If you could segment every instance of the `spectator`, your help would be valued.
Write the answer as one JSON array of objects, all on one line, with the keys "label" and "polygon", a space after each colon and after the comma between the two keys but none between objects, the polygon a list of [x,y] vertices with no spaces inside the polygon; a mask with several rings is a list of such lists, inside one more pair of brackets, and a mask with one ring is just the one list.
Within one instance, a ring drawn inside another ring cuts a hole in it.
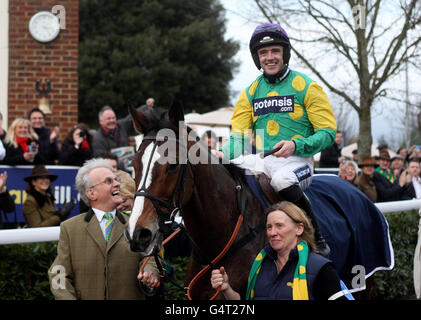
[{"label": "spectator", "polygon": [[1,210],[4,214],[5,218],[5,222],[4,223],[0,212],[0,229],[7,228],[11,225],[8,221],[7,217],[7,213],[11,212],[15,212],[16,208],[15,207],[15,202],[14,200],[9,193],[6,187],[7,180],[8,176],[7,171],[4,171],[4,172],[0,174],[0,208]]},{"label": "spectator", "polygon": [[202,136],[201,140],[202,140],[205,145],[206,146],[207,146],[209,150],[216,149],[217,138],[215,133],[211,130],[207,130]]},{"label": "spectator", "polygon": [[390,156],[388,150],[382,150],[379,154],[379,167],[376,168],[373,177],[373,181],[376,187],[377,193],[377,201],[379,202],[396,201],[401,200],[402,192],[406,184],[410,183],[409,175],[401,175],[397,180],[389,167],[390,163]]},{"label": "spectator", "polygon": [[404,160],[404,166],[406,166],[408,158],[408,150],[406,148],[402,147],[398,149],[396,153],[401,156]]},{"label": "spectator", "polygon": [[402,156],[397,154],[391,160],[391,168],[392,172],[395,177],[399,177],[404,170],[404,159]]},{"label": "spectator", "polygon": [[59,225],[61,221],[65,220],[75,205],[73,201],[63,204],[60,210],[56,210],[55,198],[52,193],[51,183],[57,179],[57,176],[49,172],[44,165],[36,165],[33,168],[30,176],[23,178],[27,183],[26,191],[27,197],[23,205],[22,211],[25,218],[26,222],[29,227],[42,227]]},{"label": "spectator", "polygon": [[42,160],[42,164],[49,165],[54,165],[58,161],[59,155],[59,150],[57,138],[60,130],[58,126],[55,126],[51,133],[48,128],[45,127],[45,121],[44,123],[45,116],[43,112],[38,108],[33,108],[29,113],[28,118],[30,122],[30,129],[31,135],[34,139],[38,141],[39,147],[39,154]]},{"label": "spectator", "polygon": [[361,169],[361,173],[358,180],[358,187],[371,201],[376,202],[377,200],[377,193],[375,185],[373,181],[374,170],[377,166],[373,157],[366,157],[360,162],[359,166]]},{"label": "spectator", "polygon": [[119,169],[118,155],[108,152],[104,152],[106,153],[99,154],[97,157],[97,158],[101,158],[107,160],[110,165],[111,165],[112,169],[113,172],[117,172]]},{"label": "spectator", "polygon": [[38,149],[38,141],[33,139],[29,131],[29,120],[22,118],[18,118],[13,121],[8,130],[7,136],[5,140],[6,144],[6,156],[4,160],[5,164],[14,166],[17,165],[28,165],[39,164],[43,163],[43,161],[39,154]]},{"label": "spectator", "polygon": [[354,149],[352,152],[352,160],[356,163],[358,163],[358,149]]},{"label": "spectator", "polygon": [[4,143],[5,138],[7,134],[7,130],[4,130],[3,127],[3,116],[1,112],[0,113],[0,140]]},{"label": "spectator", "polygon": [[3,120],[3,116],[1,112],[0,113],[0,164],[2,164],[4,159],[6,155],[5,143],[4,140],[6,136],[6,132],[3,128],[2,124]]},{"label": "spectator", "polygon": [[128,137],[133,129],[132,118],[129,116],[123,119],[117,120],[116,116],[113,110],[110,106],[104,106],[100,111],[98,115],[100,128],[96,131],[93,137],[93,149],[94,157],[98,157],[98,155],[106,152],[110,152],[112,149],[129,145]]},{"label": "spectator", "polygon": [[419,159],[417,160],[421,161],[421,146],[419,145],[414,145],[410,147],[409,151],[408,160],[411,159]]},{"label": "spectator", "polygon": [[420,167],[420,162],[416,159],[410,159],[408,164],[408,168],[401,174],[403,175],[406,173],[410,178],[411,182],[404,187],[401,198],[403,200],[410,200],[416,198],[421,198],[421,190]]},{"label": "spectator", "polygon": [[90,159],[93,157],[92,144],[92,135],[90,134],[89,129],[85,124],[79,122],[67,135],[67,136],[63,142],[60,152],[59,160],[59,164],[63,165],[82,166],[85,161]]},{"label": "spectator", "polygon": [[412,177],[412,183],[414,188],[415,194],[416,199],[421,199],[421,166],[420,161],[417,161],[413,159],[408,164],[408,171]]},{"label": "spectator", "polygon": [[342,144],[343,140],[343,134],[339,129],[336,134],[335,141],[333,145],[329,147],[322,150],[320,156],[319,168],[338,168],[340,164],[344,159],[341,155]]},{"label": "spectator", "polygon": [[380,146],[379,144],[377,148],[379,152],[380,155],[380,152],[384,151],[388,151],[388,145],[386,144],[380,144]]},{"label": "spectator", "polygon": [[[343,298],[339,277],[331,261],[316,253],[316,246],[314,242],[314,229],[303,211],[291,202],[284,201],[268,207],[266,221],[266,231],[269,245],[261,250],[252,266],[249,277],[246,299],[267,300],[290,300],[294,299],[307,300],[327,300],[337,294],[338,298]],[[240,294],[234,291],[229,284],[229,279],[224,267],[212,270],[211,279],[212,288],[220,288],[226,300],[240,300]],[[294,274],[298,274],[297,269],[302,276],[300,281]],[[300,267],[304,259],[306,262],[305,267]],[[297,289],[303,284],[302,290]]]},{"label": "spectator", "polygon": [[117,210],[130,216],[131,214],[134,203],[134,196],[136,189],[135,182],[131,175],[124,171],[118,170],[115,174],[119,177],[121,181],[120,190],[120,195],[124,201],[118,205]]},{"label": "spectator", "polygon": [[[122,202],[119,179],[112,170],[108,162],[103,159],[90,159],[80,168],[76,177],[76,185],[82,199],[92,207],[89,211],[76,216],[62,223],[60,227],[60,235],[56,258],[49,270],[50,286],[55,299],[108,300],[121,300],[144,299],[144,294],[141,289],[138,279],[145,285],[152,288],[158,283],[158,272],[154,259],[149,259],[144,270],[140,270],[142,257],[137,253],[129,251],[123,234],[128,217],[115,209]],[[55,279],[58,275],[63,275],[61,286],[56,285]]]},{"label": "spectator", "polygon": [[340,166],[340,169],[338,175],[341,178],[349,182],[355,186],[358,187],[358,181],[357,166],[355,162],[351,160],[349,160]]},{"label": "spectator", "polygon": [[154,98],[151,97],[146,100],[146,104],[141,106],[141,107],[138,108],[138,111],[141,111],[145,109],[146,108],[151,108],[151,110],[154,106],[155,101]]}]

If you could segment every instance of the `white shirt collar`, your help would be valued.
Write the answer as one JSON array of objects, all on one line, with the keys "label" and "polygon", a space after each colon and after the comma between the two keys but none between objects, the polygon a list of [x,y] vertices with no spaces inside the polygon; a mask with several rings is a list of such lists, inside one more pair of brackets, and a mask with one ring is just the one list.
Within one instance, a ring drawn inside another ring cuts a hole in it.
[{"label": "white shirt collar", "polygon": [[[96,208],[92,208],[92,209],[94,212],[98,221],[101,222],[105,214],[108,213],[108,212],[106,212]],[[116,209],[112,210],[114,211],[109,212],[109,213],[113,214],[112,215],[114,219],[116,214]]]}]

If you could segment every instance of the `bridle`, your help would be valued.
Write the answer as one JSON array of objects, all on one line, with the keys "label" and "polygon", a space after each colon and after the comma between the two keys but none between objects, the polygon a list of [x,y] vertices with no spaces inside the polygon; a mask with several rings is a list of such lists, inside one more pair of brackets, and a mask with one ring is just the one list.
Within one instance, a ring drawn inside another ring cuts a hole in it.
[{"label": "bridle", "polygon": [[[182,216],[182,203],[185,192],[185,184],[187,169],[190,164],[187,157],[186,163],[180,163],[181,168],[179,173],[174,191],[170,200],[166,201],[154,195],[147,190],[146,185],[146,178],[142,185],[135,194],[135,198],[140,196],[149,199],[152,203],[158,215],[159,227],[159,231],[163,233],[170,230],[171,226],[174,222],[175,217],[179,212]],[[161,142],[157,136],[145,136],[142,140],[151,140],[154,144],[151,155],[148,162],[145,174],[145,178],[152,168],[150,167],[152,162],[154,152],[158,146],[158,142]],[[172,141],[181,144],[184,148],[188,147],[179,139],[166,136],[167,137],[163,137],[162,141]],[[166,211],[162,210],[161,207],[165,207]]]},{"label": "bridle", "polygon": [[[159,232],[170,231],[173,225],[175,216],[179,213],[183,218],[182,203],[185,192],[186,173],[189,166],[194,173],[194,169],[187,155],[186,163],[180,163],[181,168],[179,173],[174,191],[170,200],[166,201],[154,195],[147,190],[146,185],[146,177],[143,184],[135,194],[135,198],[140,196],[149,199],[152,203],[158,215],[159,227]],[[187,236],[191,242],[208,261],[207,265],[193,278],[188,287],[186,287],[188,300],[192,300],[190,293],[193,286],[199,278],[215,266],[228,252],[232,252],[238,249],[244,245],[250,240],[248,236],[242,238],[233,246],[238,234],[243,221],[243,213],[245,210],[245,198],[242,192],[243,188],[240,181],[236,181],[236,187],[237,197],[240,214],[235,227],[228,242],[218,256],[212,260],[208,258],[194,241],[187,231],[182,225],[168,238],[172,238],[176,232],[180,232],[180,228],[184,229]],[[154,145],[145,172],[145,178],[149,172],[155,150],[158,146],[158,142],[165,141],[172,141],[178,143],[187,150],[187,145],[180,140],[181,139],[166,136],[161,140],[156,136],[146,136],[142,139],[153,141]],[[154,257],[161,275],[163,269],[155,252]],[[215,299],[220,294],[220,287],[210,299],[211,300]],[[162,211],[161,207],[165,207],[166,211]],[[148,257],[143,264],[142,269],[145,265]]]}]

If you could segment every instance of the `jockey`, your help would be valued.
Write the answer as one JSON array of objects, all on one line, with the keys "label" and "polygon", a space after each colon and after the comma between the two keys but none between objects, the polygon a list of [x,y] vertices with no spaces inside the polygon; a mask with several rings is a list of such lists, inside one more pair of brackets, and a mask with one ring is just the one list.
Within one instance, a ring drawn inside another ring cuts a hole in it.
[{"label": "jockey", "polygon": [[321,86],[304,74],[290,69],[288,65],[290,57],[291,47],[288,35],[280,25],[266,23],[257,27],[252,35],[249,46],[253,60],[259,70],[263,69],[263,73],[249,86],[243,90],[236,104],[231,121],[232,130],[229,141],[223,145],[220,150],[213,153],[220,157],[231,160],[240,156],[249,142],[252,134],[254,136],[257,152],[280,149],[264,158],[264,171],[271,179],[271,185],[283,199],[293,202],[306,212],[310,218],[315,229],[316,246],[322,255],[328,256],[330,250],[320,233],[309,201],[303,192],[311,183],[313,172],[312,156],[334,143],[337,128],[335,118],[327,96]]}]

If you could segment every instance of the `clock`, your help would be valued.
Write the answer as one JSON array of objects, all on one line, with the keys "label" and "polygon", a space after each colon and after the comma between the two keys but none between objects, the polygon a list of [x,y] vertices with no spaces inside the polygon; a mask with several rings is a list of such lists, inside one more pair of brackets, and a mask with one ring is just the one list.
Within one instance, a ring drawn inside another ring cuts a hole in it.
[{"label": "clock", "polygon": [[41,11],[32,16],[29,23],[29,29],[30,33],[34,39],[40,42],[44,43],[49,42],[55,39],[58,35],[60,31],[60,26],[59,19],[55,15],[50,12],[46,11]]}]

